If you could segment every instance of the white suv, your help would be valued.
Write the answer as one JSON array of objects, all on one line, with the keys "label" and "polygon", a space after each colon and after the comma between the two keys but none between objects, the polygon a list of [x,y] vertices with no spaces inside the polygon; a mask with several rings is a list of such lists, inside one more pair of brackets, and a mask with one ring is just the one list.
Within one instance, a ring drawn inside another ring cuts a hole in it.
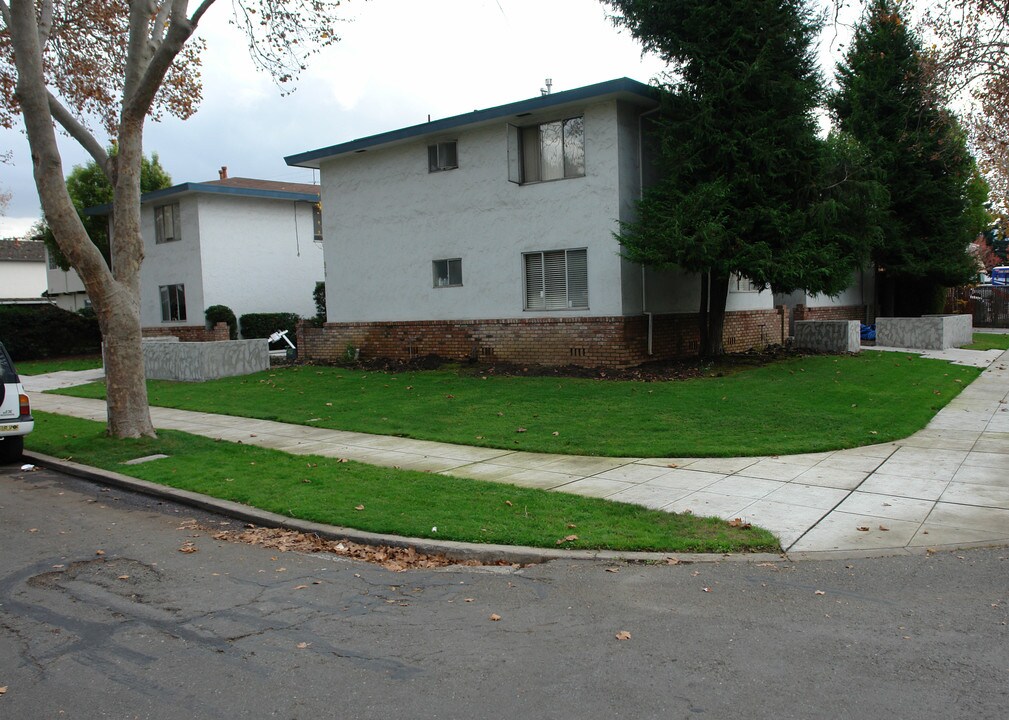
[{"label": "white suv", "polygon": [[23,450],[23,437],[34,429],[34,420],[30,412],[30,403],[5,347],[0,342],[0,463],[16,461],[21,457]]}]

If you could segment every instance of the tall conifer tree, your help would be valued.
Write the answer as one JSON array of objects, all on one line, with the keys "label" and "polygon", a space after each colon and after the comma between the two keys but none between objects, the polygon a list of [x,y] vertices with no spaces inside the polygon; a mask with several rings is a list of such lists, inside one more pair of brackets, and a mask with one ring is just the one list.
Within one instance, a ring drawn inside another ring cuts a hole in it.
[{"label": "tall conifer tree", "polygon": [[943,287],[968,282],[977,270],[967,251],[968,245],[985,227],[986,213],[982,212],[986,193],[978,193],[977,167],[966,145],[965,135],[955,119],[930,90],[922,73],[920,40],[905,23],[894,0],[873,0],[856,28],[847,56],[837,69],[838,90],[830,96],[829,105],[839,127],[854,136],[867,151],[888,194],[881,216],[883,235],[872,254],[879,271],[877,283],[881,315],[917,315],[937,310]]}]

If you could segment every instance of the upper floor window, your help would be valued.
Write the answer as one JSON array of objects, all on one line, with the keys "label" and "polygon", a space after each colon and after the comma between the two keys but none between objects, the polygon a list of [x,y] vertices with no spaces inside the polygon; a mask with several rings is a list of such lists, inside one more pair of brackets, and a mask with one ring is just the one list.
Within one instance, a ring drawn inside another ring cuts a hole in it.
[{"label": "upper floor window", "polygon": [[583,248],[528,253],[524,254],[525,294],[525,310],[536,310],[588,309],[587,250]]},{"label": "upper floor window", "polygon": [[53,253],[47,250],[48,268],[50,270],[56,270],[60,269],[56,259]]},{"label": "upper floor window", "polygon": [[155,227],[156,243],[163,243],[181,240],[180,206],[178,202],[161,206],[155,208]]},{"label": "upper floor window", "polygon": [[455,259],[445,259],[433,261],[434,287],[450,287],[462,285],[461,259],[457,258]]},{"label": "upper floor window", "polygon": [[581,116],[519,128],[509,126],[509,180],[520,183],[532,183],[567,178],[585,176],[584,121]]},{"label": "upper floor window", "polygon": [[457,141],[456,140],[439,142],[428,146],[428,150],[429,172],[436,172],[458,168]]}]

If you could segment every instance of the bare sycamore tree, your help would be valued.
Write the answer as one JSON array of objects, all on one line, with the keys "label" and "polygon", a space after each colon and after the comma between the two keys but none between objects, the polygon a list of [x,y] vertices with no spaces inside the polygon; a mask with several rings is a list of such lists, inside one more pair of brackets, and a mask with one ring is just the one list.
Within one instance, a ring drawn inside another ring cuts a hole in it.
[{"label": "bare sycamore tree", "polygon": [[991,198],[996,212],[1006,219],[1009,215],[1009,0],[931,0],[923,4],[922,25],[935,42],[925,61],[935,84],[947,103],[964,114],[964,123],[981,170],[991,187]]},{"label": "bare sycamore tree", "polygon": [[[143,247],[140,229],[140,173],[145,120],[168,113],[184,119],[192,115],[201,100],[200,56],[205,44],[193,34],[214,1],[169,0],[0,0],[0,125],[11,128],[17,114],[23,119],[42,207],[60,249],[83,280],[98,317],[105,346],[109,432],[116,437],[153,436],[142,361],[139,284]],[[338,0],[231,0],[232,22],[247,35],[252,60],[281,84],[291,81],[303,68],[306,57],[337,40],[334,30]],[[68,194],[56,136],[57,126],[82,146],[105,172],[114,189],[111,248],[114,261],[111,269],[86,232]],[[91,125],[99,125],[117,145],[118,154],[110,156]]]}]

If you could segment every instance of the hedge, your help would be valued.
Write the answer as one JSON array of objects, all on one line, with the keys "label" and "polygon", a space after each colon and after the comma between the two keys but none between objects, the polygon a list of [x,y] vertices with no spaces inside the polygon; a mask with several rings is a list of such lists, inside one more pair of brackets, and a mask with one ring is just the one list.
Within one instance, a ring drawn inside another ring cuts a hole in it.
[{"label": "hedge", "polygon": [[[255,313],[243,314],[239,319],[242,337],[246,339],[259,338],[267,338],[277,330],[287,330],[289,339],[296,345],[296,327],[301,317],[294,313],[281,313]],[[288,347],[282,340],[279,344],[274,346],[274,350]]]},{"label": "hedge", "polygon": [[213,328],[218,322],[224,322],[228,325],[229,331],[229,339],[234,340],[238,339],[238,322],[234,313],[228,306],[220,305],[214,305],[207,308],[205,312],[206,321],[208,330]]},{"label": "hedge", "polygon": [[40,359],[99,353],[102,341],[97,319],[61,309],[53,305],[0,305],[0,340],[15,361]]}]

